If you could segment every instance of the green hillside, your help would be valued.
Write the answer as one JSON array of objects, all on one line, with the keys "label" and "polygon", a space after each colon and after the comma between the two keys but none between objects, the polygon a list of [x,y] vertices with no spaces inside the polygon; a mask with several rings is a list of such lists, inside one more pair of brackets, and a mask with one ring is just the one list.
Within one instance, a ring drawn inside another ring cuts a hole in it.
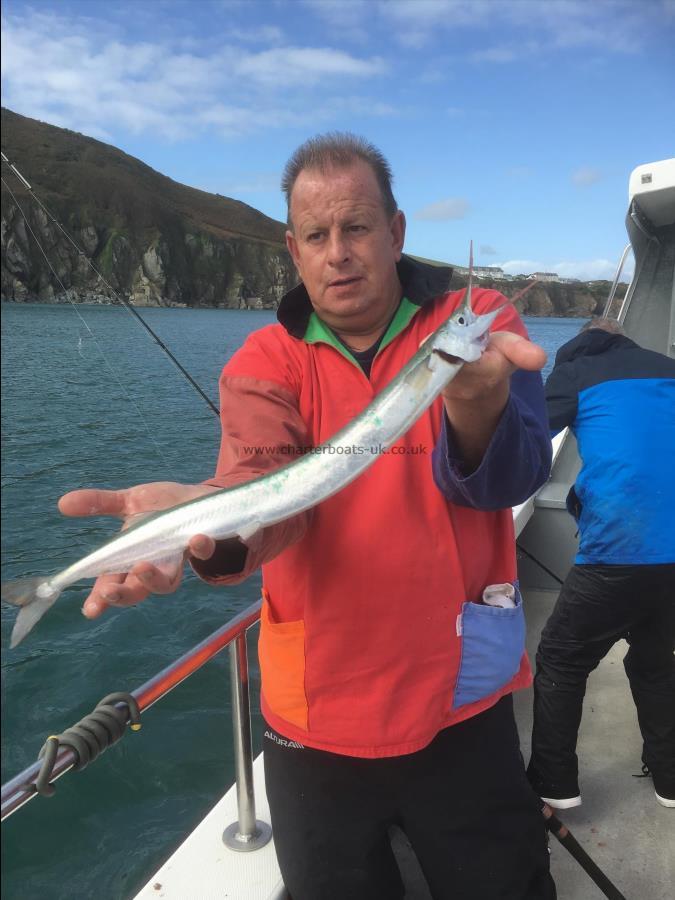
[{"label": "green hillside", "polygon": [[[241,202],[181,185],[114,147],[74,132],[48,125],[2,109],[2,150],[33,186],[34,191],[115,287],[137,302],[221,305],[227,306],[272,305],[295,280],[294,271],[284,245],[284,225]],[[24,226],[20,212],[3,184],[2,297],[7,300],[51,300],[63,291]],[[53,251],[52,263],[65,287],[74,289],[78,300],[101,290],[97,280],[4,164],[3,175],[45,248]]]}]

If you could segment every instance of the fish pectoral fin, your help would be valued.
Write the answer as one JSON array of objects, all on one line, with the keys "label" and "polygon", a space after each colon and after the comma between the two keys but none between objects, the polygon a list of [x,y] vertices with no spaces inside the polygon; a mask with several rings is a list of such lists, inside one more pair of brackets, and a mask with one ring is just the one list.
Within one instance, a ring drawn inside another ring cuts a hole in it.
[{"label": "fish pectoral fin", "polygon": [[150,511],[140,512],[129,515],[124,521],[120,529],[121,532],[139,524],[144,520],[156,514],[156,512]]},{"label": "fish pectoral fin", "polygon": [[262,523],[258,521],[254,521],[248,525],[239,529],[237,535],[241,541],[248,545],[250,545],[252,537],[262,529]]},{"label": "fish pectoral fin", "polygon": [[183,550],[163,557],[159,559],[153,560],[153,565],[162,572],[172,578],[182,571],[184,563],[184,555]]}]

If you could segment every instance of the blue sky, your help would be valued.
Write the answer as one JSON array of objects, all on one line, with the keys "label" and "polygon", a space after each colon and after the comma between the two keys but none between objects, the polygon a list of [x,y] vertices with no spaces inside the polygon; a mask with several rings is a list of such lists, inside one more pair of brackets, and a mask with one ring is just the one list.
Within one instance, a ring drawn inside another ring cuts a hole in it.
[{"label": "blue sky", "polygon": [[635,165],[675,156],[675,0],[266,0],[86,0],[4,0],[2,19],[2,103],[15,111],[110,142],[177,181],[244,201],[276,219],[286,218],[278,183],[286,159],[305,137],[330,130],[349,130],[371,139],[389,158],[395,174],[395,195],[408,220],[406,250],[417,255],[465,264],[471,238],[479,265],[501,265],[510,273],[544,270],[582,279],[612,277],[624,243],[628,177]]}]

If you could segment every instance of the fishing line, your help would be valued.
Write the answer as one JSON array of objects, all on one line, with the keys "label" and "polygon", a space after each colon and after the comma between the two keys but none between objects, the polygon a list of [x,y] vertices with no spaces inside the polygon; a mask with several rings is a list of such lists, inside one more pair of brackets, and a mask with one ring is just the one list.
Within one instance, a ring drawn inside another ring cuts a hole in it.
[{"label": "fishing line", "polygon": [[[21,182],[48,217],[57,227],[68,241],[112,294],[115,300],[127,310],[145,330],[207,404],[215,415],[219,417],[220,413],[218,408],[207,395],[196,381],[178,360],[133,306],[128,303],[110,284],[94,265],[91,260],[72,238],[49,208],[38,197],[32,187],[2,152],[2,161],[6,163]],[[19,205],[11,191],[4,181],[3,182],[17,204],[29,228],[27,217]],[[62,287],[62,283],[50,265],[51,270]],[[69,302],[73,303],[68,296]]]},{"label": "fishing line", "polygon": [[135,408],[151,442],[165,465],[173,472],[173,469],[160,446],[155,439],[149,427],[142,411],[131,394],[127,391],[107,357],[96,336],[78,309],[76,304],[71,300],[69,291],[65,286],[52,265],[39,240],[32,228],[24,211],[16,197],[1,175],[0,180],[7,189],[24,219],[26,226],[33,237],[49,268],[57,282],[60,286],[69,302],[96,345],[110,373],[126,398]]},{"label": "fishing line", "polygon": [[516,550],[531,560],[536,564],[546,573],[562,586],[564,583],[562,579],[546,566],[538,559],[525,549],[520,543],[516,542]]}]

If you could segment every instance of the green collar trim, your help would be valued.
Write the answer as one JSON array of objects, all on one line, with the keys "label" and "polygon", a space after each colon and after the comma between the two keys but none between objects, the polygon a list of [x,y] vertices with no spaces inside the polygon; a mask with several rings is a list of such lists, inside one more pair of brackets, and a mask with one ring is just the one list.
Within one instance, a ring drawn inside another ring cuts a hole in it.
[{"label": "green collar trim", "polygon": [[[328,326],[319,317],[316,313],[312,311],[303,339],[306,343],[316,343],[323,342],[333,347],[352,363],[359,365],[354,357]],[[404,330],[421,307],[403,297],[394,316],[381,340],[376,356]]]},{"label": "green collar trim", "polygon": [[312,311],[310,315],[308,325],[302,340],[308,343],[326,343],[333,347],[352,363],[359,365],[346,346],[341,343],[329,327]]},{"label": "green collar trim", "polygon": [[395,315],[383,337],[377,352],[380,352],[400,334],[407,326],[415,315],[420,310],[420,306],[411,302],[404,296],[401,301]]}]

